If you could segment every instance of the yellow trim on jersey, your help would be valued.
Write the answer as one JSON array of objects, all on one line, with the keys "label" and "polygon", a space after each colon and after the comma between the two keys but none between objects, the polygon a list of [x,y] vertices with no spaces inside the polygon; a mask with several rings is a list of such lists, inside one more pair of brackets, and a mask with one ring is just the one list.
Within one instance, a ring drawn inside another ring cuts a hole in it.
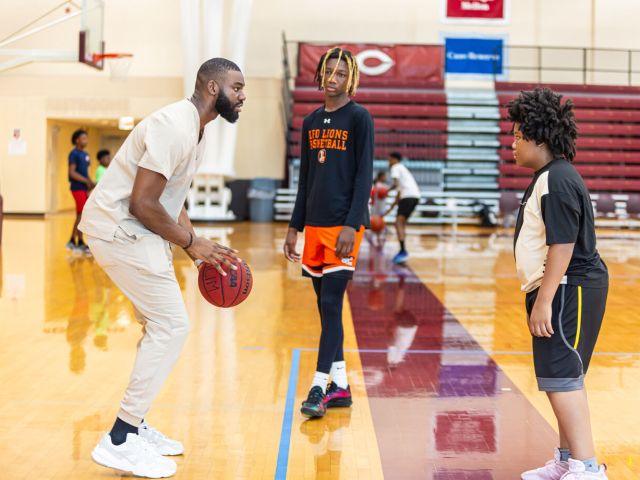
[{"label": "yellow trim on jersey", "polygon": [[577,349],[580,337],[581,327],[582,305],[582,290],[581,286],[578,286],[578,312],[577,329],[575,341],[573,349]]}]

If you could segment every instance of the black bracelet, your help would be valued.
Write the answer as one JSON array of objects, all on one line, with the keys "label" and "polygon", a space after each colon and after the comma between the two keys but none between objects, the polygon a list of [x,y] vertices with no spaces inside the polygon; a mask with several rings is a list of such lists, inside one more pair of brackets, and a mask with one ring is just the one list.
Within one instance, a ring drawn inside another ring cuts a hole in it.
[{"label": "black bracelet", "polygon": [[182,248],[185,250],[191,247],[192,243],[193,243],[193,235],[190,230],[189,232],[188,230],[189,236],[190,234],[190,239],[187,245],[184,247]]}]

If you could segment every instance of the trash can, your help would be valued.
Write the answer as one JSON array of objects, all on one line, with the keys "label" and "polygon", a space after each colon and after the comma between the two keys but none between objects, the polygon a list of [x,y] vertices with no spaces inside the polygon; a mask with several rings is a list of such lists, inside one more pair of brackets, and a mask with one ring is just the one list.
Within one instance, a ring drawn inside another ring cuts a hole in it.
[{"label": "trash can", "polygon": [[276,179],[259,177],[252,180],[248,193],[248,197],[250,202],[249,209],[249,214],[251,222],[272,222],[274,219],[274,202],[276,194]]}]

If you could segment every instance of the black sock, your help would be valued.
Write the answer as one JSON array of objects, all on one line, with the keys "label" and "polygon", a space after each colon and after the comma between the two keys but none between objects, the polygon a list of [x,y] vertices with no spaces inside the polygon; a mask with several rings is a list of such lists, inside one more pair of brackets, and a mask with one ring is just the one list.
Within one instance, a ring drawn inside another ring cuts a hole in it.
[{"label": "black sock", "polygon": [[119,418],[117,418],[114,424],[110,433],[111,440],[114,445],[121,445],[126,441],[126,437],[128,433],[138,434],[138,427],[132,425],[124,421]]},{"label": "black sock", "polygon": [[400,240],[399,244],[400,242],[401,251],[406,251],[405,248],[405,242],[404,240]]}]

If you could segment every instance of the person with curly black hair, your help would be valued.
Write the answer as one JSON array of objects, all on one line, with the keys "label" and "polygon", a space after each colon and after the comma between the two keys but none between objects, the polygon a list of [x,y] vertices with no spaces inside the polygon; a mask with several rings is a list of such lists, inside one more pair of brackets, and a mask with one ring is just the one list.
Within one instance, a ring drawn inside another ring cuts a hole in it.
[{"label": "person with curly black hair", "polygon": [[572,163],[576,155],[577,128],[571,100],[562,103],[562,96],[544,87],[531,91],[524,91],[508,105],[509,120],[513,123],[513,153],[516,164],[534,171],[534,176],[524,195],[517,219],[514,243],[516,266],[522,289],[526,294],[526,307],[529,329],[532,335],[534,364],[539,390],[546,392],[558,422],[559,446],[552,460],[543,467],[525,472],[520,476],[524,480],[544,480],[606,479],[605,467],[596,461],[584,380],[604,316],[608,289],[608,269],[597,251],[593,208],[587,187]]}]

